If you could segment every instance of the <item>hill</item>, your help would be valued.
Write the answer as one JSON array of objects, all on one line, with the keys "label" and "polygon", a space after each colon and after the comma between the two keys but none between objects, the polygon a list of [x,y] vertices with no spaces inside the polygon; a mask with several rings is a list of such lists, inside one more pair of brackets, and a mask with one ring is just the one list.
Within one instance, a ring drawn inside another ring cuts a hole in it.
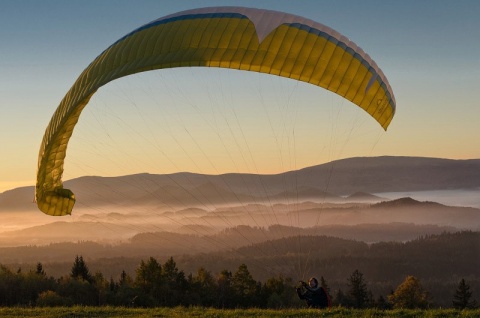
[{"label": "hill", "polygon": [[[65,187],[73,190],[77,198],[77,210],[92,206],[99,207],[113,205],[120,207],[137,206],[147,206],[167,210],[173,207],[197,207],[201,208],[242,203],[259,203],[273,200],[286,202],[312,200],[322,202],[343,200],[345,196],[351,195],[359,192],[370,193],[480,188],[480,159],[464,160],[456,160],[433,158],[405,157],[364,157],[345,159],[302,169],[273,175],[239,174],[206,175],[183,172],[163,175],[141,174],[117,177],[104,177],[88,176],[66,181]],[[34,187],[23,187],[0,193],[0,212],[37,211],[33,203]]]},{"label": "hill", "polygon": [[[384,241],[393,241],[402,242],[414,239],[423,235],[439,234],[458,230],[452,227],[429,225],[417,225],[405,223],[393,223],[389,224],[365,224],[352,226],[340,225],[317,226],[303,229],[289,226],[272,226],[266,229],[244,226],[240,226],[226,229],[220,232],[209,232],[204,228],[196,229],[182,228],[183,233],[173,232],[146,232],[133,235],[127,239],[113,241],[99,240],[93,241],[97,237],[80,236],[72,239],[54,240],[48,239],[54,243],[42,245],[37,243],[43,238],[38,234],[30,243],[19,246],[12,245],[0,247],[0,263],[20,262],[25,263],[39,261],[66,261],[72,259],[78,254],[88,255],[92,258],[147,257],[151,255],[167,256],[172,255],[181,255],[227,251],[256,244],[278,240],[283,240],[301,235],[306,236],[330,236],[350,240],[357,240],[370,243]],[[64,224],[54,224],[46,226],[49,231],[40,232],[45,234],[57,230],[72,231],[71,225],[63,228]],[[90,233],[107,228],[100,225],[82,223],[79,228],[86,230]],[[89,226],[94,228],[88,231]],[[296,249],[301,250],[297,244]]]},{"label": "hill", "polygon": [[[281,203],[270,205],[258,204],[226,206],[210,210],[191,208],[162,212],[150,211],[122,213],[91,211],[74,218],[53,218],[37,212],[34,216],[38,218],[47,218],[51,222],[44,224],[28,224],[27,213],[19,213],[13,222],[21,222],[24,216],[24,228],[3,230],[0,234],[0,246],[44,245],[57,242],[97,241],[101,243],[117,245],[130,240],[143,233],[174,233],[194,236],[198,239],[185,239],[183,253],[189,253],[189,249],[198,251],[203,247],[200,243],[205,239],[216,240],[215,236],[224,235],[219,239],[220,244],[208,244],[207,251],[221,250],[229,239],[235,240],[228,247],[238,247],[237,241],[246,244],[272,239],[272,234],[276,237],[297,235],[301,232],[319,234],[309,229],[321,229],[330,235],[364,240],[370,242],[412,239],[411,232],[417,235],[428,234],[431,228],[480,230],[480,209],[464,207],[453,207],[431,202],[420,202],[410,198],[400,199],[375,203],[321,203],[309,202],[285,204]],[[236,231],[237,237],[225,237],[225,231]],[[417,231],[417,226],[425,226],[424,233]],[[407,226],[391,226],[396,224],[403,224]],[[175,243],[182,239],[174,238]],[[252,232],[253,227],[260,230]],[[359,231],[361,227],[369,230]]]},{"label": "hill", "polygon": [[[56,242],[94,241],[114,245],[131,240],[143,233],[165,233],[191,235],[197,239],[184,238],[184,242],[177,236],[173,241],[182,243],[178,250],[187,253],[204,249],[210,251],[224,249],[226,242],[228,247],[238,247],[238,241],[242,244],[254,243],[280,237],[297,235],[302,232],[318,235],[317,230],[324,231],[330,235],[363,240],[369,242],[412,239],[411,232],[417,235],[428,234],[432,228],[451,230],[459,229],[480,230],[480,209],[464,207],[453,207],[431,202],[419,202],[409,197],[376,203],[322,203],[308,202],[287,204],[279,203],[272,205],[257,204],[221,207],[213,210],[190,208],[164,212],[146,211],[139,213],[114,213],[108,212],[86,213],[74,218],[53,218],[37,213],[37,217],[49,218],[51,223],[26,226],[25,228],[0,231],[0,246],[44,245]],[[211,241],[207,247],[202,246],[204,240]],[[419,226],[424,226],[424,232],[418,231]],[[25,217],[29,213],[22,213],[19,215]],[[230,233],[237,233],[236,238]],[[230,236],[224,236],[228,231]],[[392,226],[402,224],[406,226]]]}]

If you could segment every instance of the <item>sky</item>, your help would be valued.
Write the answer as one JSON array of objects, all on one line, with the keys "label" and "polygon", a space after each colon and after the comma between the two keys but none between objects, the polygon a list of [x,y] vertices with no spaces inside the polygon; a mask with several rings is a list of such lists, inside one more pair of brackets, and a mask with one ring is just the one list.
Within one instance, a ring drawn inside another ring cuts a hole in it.
[{"label": "sky", "polygon": [[223,70],[185,70],[160,71],[115,81],[99,91],[84,111],[70,143],[65,166],[64,180],[90,174],[111,176],[142,172],[161,173],[188,171],[207,173],[241,172],[272,173],[317,164],[344,157],[385,155],[435,157],[458,159],[480,158],[480,104],[477,97],[480,84],[480,1],[277,1],[89,1],[42,1],[2,0],[0,5],[0,193],[17,187],[34,185],[38,152],[44,131],[58,104],[85,67],[108,46],[137,27],[163,16],[183,10],[206,6],[230,5],[271,9],[303,16],[327,25],[353,40],[375,60],[390,82],[397,102],[397,112],[387,132],[365,114],[354,109],[354,105],[310,85],[254,74],[238,74]]}]

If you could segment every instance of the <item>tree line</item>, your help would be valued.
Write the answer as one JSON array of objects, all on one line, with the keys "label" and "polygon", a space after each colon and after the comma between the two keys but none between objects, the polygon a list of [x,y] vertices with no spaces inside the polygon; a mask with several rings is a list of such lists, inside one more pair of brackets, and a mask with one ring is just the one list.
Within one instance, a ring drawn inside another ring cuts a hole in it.
[{"label": "tree line", "polygon": [[[241,264],[236,271],[223,270],[215,275],[201,266],[194,274],[186,275],[184,271],[180,270],[172,256],[163,264],[153,257],[141,261],[133,277],[123,271],[118,280],[108,279],[100,272],[92,274],[82,256],[76,256],[69,274],[58,278],[47,275],[41,263],[37,263],[36,268],[25,272],[20,268],[15,272],[0,263],[0,306],[70,306],[74,305],[97,306],[155,307],[198,306],[221,308],[294,308],[305,306],[298,298],[295,292],[296,285],[291,278],[282,276],[270,277],[265,282],[255,281],[246,264]],[[409,276],[393,291],[388,295],[380,295],[376,299],[367,287],[367,282],[363,274],[356,269],[347,279],[348,290],[338,290],[332,295],[326,279],[320,276],[321,284],[332,300],[332,305],[353,308],[378,308],[382,309],[403,308],[428,308],[431,304],[428,292],[417,277]],[[465,279],[461,279],[456,289],[452,291],[452,307],[461,309],[466,308],[476,308],[477,304],[469,285]]]}]

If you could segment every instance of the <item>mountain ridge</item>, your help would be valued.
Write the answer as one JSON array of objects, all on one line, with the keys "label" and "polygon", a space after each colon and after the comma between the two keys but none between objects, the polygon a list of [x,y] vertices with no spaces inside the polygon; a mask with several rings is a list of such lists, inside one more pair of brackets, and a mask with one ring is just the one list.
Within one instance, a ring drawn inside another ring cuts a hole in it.
[{"label": "mountain ridge", "polygon": [[[311,193],[323,194],[323,199],[338,196],[344,197],[360,192],[369,193],[462,189],[480,188],[480,159],[469,159],[463,160],[421,157],[388,156],[378,157],[358,157],[342,159],[293,171],[271,174],[230,173],[215,175],[180,172],[169,174],[156,174],[142,173],[115,177],[85,176],[66,181],[64,185],[75,193],[78,202],[86,202],[90,205],[121,204],[126,205],[133,204],[181,205],[185,202],[190,205],[197,200],[198,206],[207,205],[209,201],[218,204],[227,204],[236,201],[254,203],[282,197],[286,200],[304,200],[311,199]],[[35,210],[37,206],[33,205],[34,186],[13,189],[0,193],[0,212],[6,211]],[[169,199],[167,191],[173,191]],[[310,189],[307,191],[298,191],[298,189]]]}]

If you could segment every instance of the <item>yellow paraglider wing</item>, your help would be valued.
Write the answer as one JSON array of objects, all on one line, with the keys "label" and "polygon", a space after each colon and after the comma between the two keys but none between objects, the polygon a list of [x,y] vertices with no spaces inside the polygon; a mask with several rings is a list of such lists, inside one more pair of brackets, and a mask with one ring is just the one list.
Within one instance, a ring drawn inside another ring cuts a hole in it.
[{"label": "yellow paraglider wing", "polygon": [[156,69],[193,66],[218,67],[266,73],[299,80],[327,89],[349,100],[369,113],[386,130],[395,113],[395,99],[387,79],[371,58],[354,43],[337,32],[319,23],[290,14],[265,10],[234,7],[215,7],[185,11],[161,18],[143,26],[120,39],[103,52],[85,69],[60,103],[46,130],[39,153],[36,189],[36,199],[39,209],[48,215],[66,215],[71,213],[75,200],[73,193],[63,187],[62,178],[64,161],[69,139],[83,109],[97,89],[115,79],[132,74]]}]

